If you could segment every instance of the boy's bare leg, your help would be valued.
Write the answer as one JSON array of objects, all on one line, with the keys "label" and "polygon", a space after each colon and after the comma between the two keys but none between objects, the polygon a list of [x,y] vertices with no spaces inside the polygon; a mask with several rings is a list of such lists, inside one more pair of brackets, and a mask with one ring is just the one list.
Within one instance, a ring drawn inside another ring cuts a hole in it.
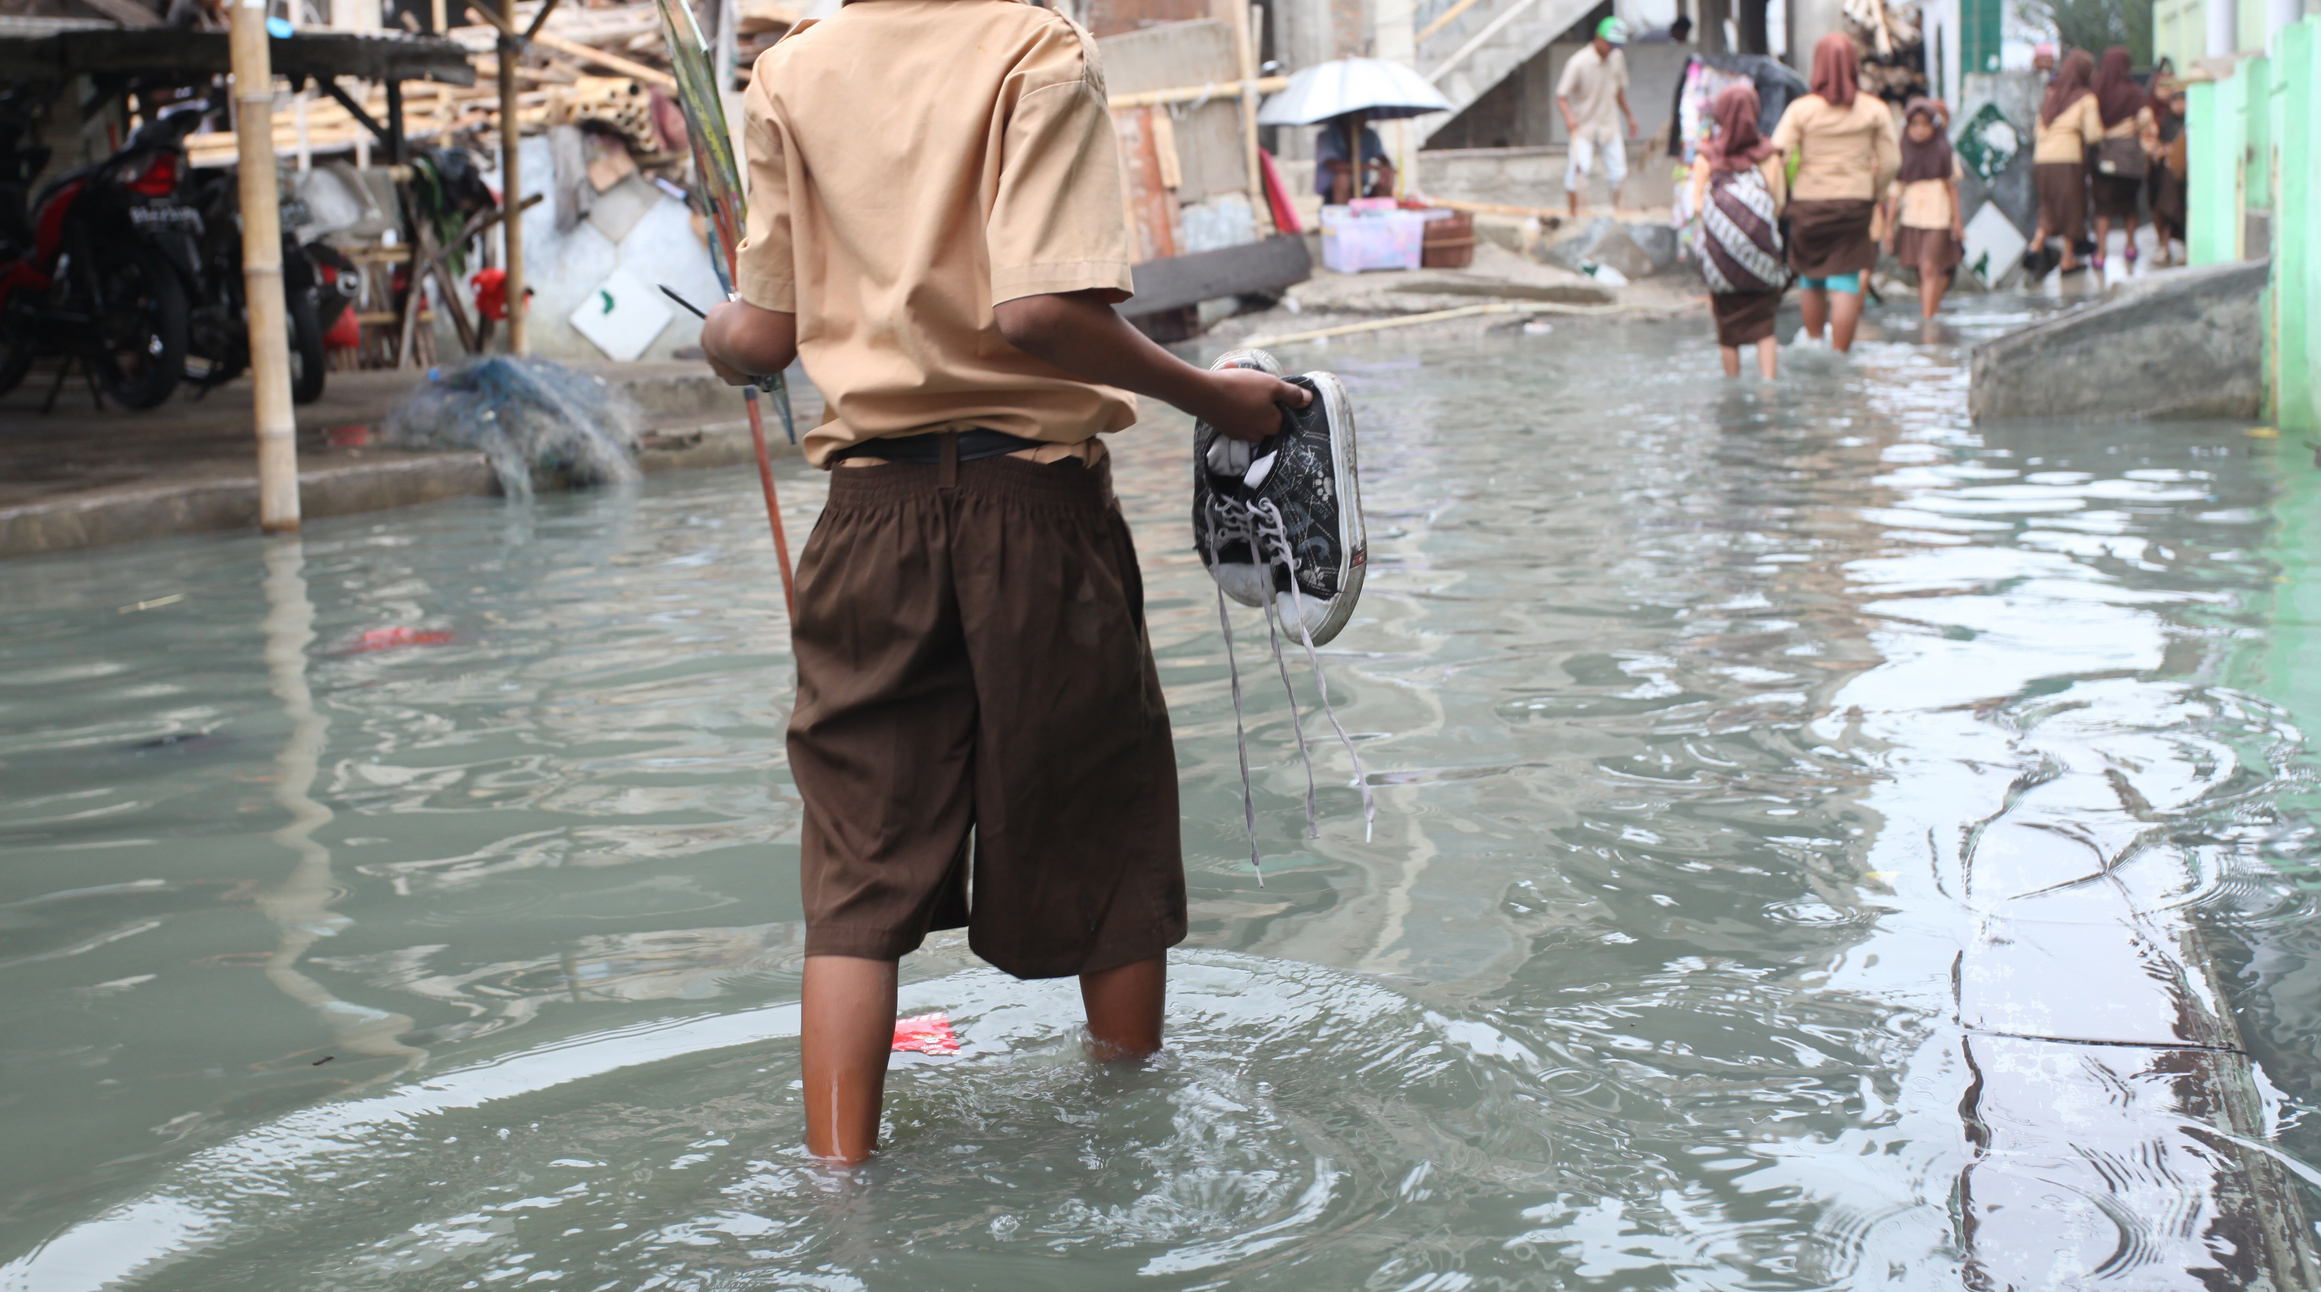
[{"label": "boy's bare leg", "polygon": [[1738,348],[1733,346],[1720,346],[1720,354],[1724,374],[1728,377],[1737,377],[1740,372],[1740,357]]},{"label": "boy's bare leg", "polygon": [[1142,1059],[1158,1051],[1161,1044],[1162,1017],[1165,1004],[1165,955],[1079,977],[1091,1038],[1090,1055],[1100,1060]]},{"label": "boy's bare leg", "polygon": [[1756,355],[1758,368],[1762,378],[1769,380],[1777,378],[1779,343],[1775,337],[1767,336],[1756,342]]},{"label": "boy's bare leg", "polygon": [[808,1153],[825,1160],[851,1165],[867,1159],[876,1151],[885,1077],[892,1048],[897,994],[897,962],[838,956],[807,956],[804,966],[801,1036]]}]

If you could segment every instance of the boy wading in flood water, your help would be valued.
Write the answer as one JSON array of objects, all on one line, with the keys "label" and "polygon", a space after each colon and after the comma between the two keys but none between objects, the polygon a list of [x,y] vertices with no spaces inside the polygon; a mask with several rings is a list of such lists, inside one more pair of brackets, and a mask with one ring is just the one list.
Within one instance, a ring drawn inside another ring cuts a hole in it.
[{"label": "boy wading in flood water", "polygon": [[975,953],[1018,978],[1079,976],[1096,1058],[1139,1059],[1160,1047],[1166,952],[1187,930],[1170,725],[1144,628],[1141,578],[1099,437],[1136,421],[1135,391],[1175,404],[1237,440],[1261,440],[1313,396],[1261,370],[1197,370],[1142,337],[1111,310],[1133,287],[1114,136],[1093,42],[1057,12],[1010,0],[852,0],[830,19],[801,25],[759,59],[745,105],[749,232],[737,255],[737,300],[711,311],[702,346],[727,381],[778,372],[799,356],[830,410],[803,443],[809,462],[832,472],[828,504],[799,560],[793,633],[799,680],[787,751],[805,805],[801,867],[807,933],[801,1028],[807,1150],[849,1164],[874,1152],[894,1023],[897,961],[936,929],[966,927]]}]

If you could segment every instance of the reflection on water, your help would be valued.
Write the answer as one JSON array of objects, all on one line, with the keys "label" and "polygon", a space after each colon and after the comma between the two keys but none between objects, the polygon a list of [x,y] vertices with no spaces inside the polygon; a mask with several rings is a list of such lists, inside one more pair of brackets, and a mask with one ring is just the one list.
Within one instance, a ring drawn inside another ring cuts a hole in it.
[{"label": "reflection on water", "polygon": [[[886,1155],[858,1179],[819,1174],[796,1151],[796,798],[781,757],[790,671],[759,505],[747,474],[679,477],[517,509],[473,501],[312,526],[302,545],[212,537],[0,566],[0,1024],[1,1287],[1003,1288],[1118,1285],[1383,1289],[2313,1285],[2303,1213],[2320,993],[2305,898],[2273,869],[2312,863],[2308,746],[2269,643],[2289,622],[2274,493],[2292,473],[2232,426],[1966,426],[1961,349],[1869,340],[1850,361],[1803,355],[1778,387],[1721,380],[1698,326],[1571,327],[1413,353],[1386,339],[1286,357],[1339,370],[1362,403],[1373,553],[1362,618],[1323,654],[1380,805],[1367,843],[1350,761],[1305,704],[1323,832],[1303,838],[1305,776],[1279,689],[1248,695],[1268,883],[1248,871],[1222,639],[1184,532],[1184,436],[1165,418],[1122,441],[1118,478],[1146,556],[1153,635],[1178,728],[1196,930],[1173,983],[1170,1051],[1149,1071],[1094,1070],[1078,1057],[1070,983],[1016,984],[942,938],[906,966],[905,1010],[948,1009],[968,1044],[957,1059],[898,1056]],[[801,527],[819,508],[819,480],[792,470],[784,501]],[[2014,322],[1989,301],[1961,324],[1970,339]]]}]

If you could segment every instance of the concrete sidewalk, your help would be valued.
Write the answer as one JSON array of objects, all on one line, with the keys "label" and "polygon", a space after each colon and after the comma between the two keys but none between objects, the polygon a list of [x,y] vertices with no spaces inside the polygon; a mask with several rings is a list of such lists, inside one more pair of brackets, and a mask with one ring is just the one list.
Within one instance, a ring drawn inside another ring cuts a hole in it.
[{"label": "concrete sidewalk", "polygon": [[[95,410],[85,385],[68,381],[53,413],[41,413],[54,371],[38,370],[0,402],[0,558],[137,541],[190,532],[254,527],[258,513],[251,384],[239,380],[196,401],[185,391],[153,411]],[[392,370],[332,373],[323,399],[297,410],[302,514],[318,518],[498,492],[498,483],[480,453],[414,452],[357,445],[348,428],[375,429],[423,373]],[[646,413],[640,466],[645,472],[742,465],[753,459],[741,394],[718,381],[698,362],[575,365],[621,387]],[[801,427],[820,421],[821,398],[793,373],[793,407]],[[768,407],[770,450],[777,456],[795,455]]]}]

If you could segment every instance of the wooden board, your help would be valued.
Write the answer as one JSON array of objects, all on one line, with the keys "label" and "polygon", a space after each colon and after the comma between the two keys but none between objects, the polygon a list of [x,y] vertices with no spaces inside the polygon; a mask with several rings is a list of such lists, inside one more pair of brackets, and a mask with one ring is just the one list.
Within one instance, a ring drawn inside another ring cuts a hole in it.
[{"label": "wooden board", "polygon": [[1098,41],[1108,92],[1117,95],[1220,83],[1219,96],[1206,104],[1176,106],[1172,119],[1180,168],[1179,199],[1194,203],[1216,193],[1248,190],[1237,83],[1240,76],[1230,27],[1216,20],[1205,18],[1156,26]]},{"label": "wooden board", "polygon": [[1165,183],[1151,114],[1166,110],[1148,107],[1122,110],[1112,114],[1120,146],[1125,216],[1136,242],[1131,251],[1137,261],[1166,258],[1176,255],[1177,199]]},{"label": "wooden board", "polygon": [[1197,304],[1202,301],[1285,287],[1311,278],[1312,262],[1303,236],[1283,235],[1252,243],[1134,265],[1135,297],[1115,307],[1123,317],[1136,318]]}]

